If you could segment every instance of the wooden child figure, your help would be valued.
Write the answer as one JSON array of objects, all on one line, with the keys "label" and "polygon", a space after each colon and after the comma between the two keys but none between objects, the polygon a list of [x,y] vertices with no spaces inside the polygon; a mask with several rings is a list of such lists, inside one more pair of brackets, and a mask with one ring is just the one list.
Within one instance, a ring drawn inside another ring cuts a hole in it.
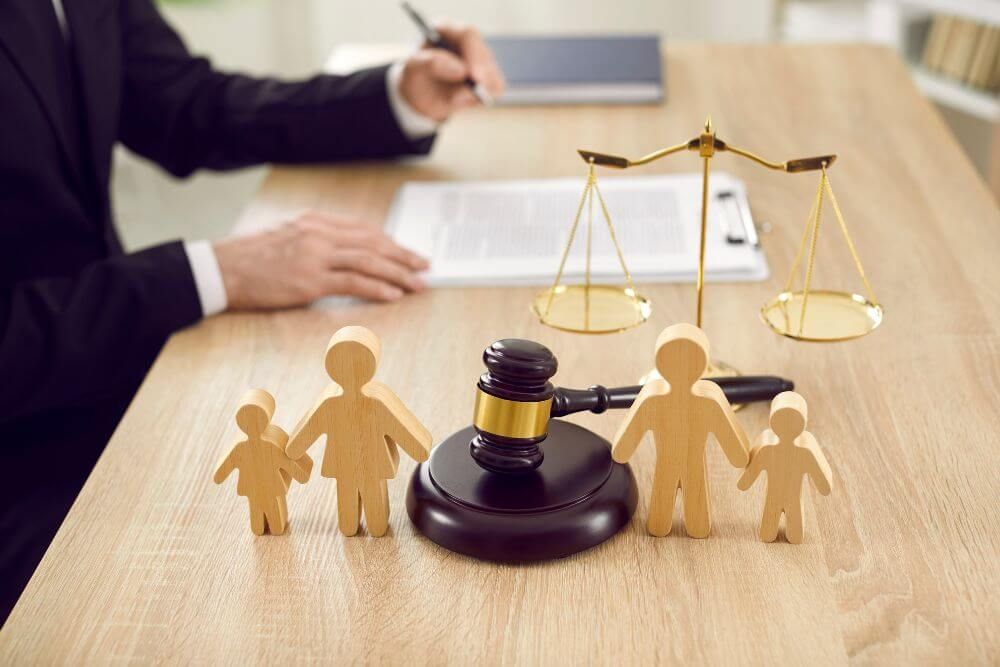
[{"label": "wooden child figure", "polygon": [[766,542],[773,542],[777,536],[781,514],[785,514],[785,532],[788,542],[795,544],[801,543],[803,538],[803,512],[802,489],[803,477],[808,476],[819,493],[825,496],[830,494],[832,487],[831,469],[814,436],[805,429],[807,421],[807,405],[802,396],[791,391],[781,393],[772,400],[770,416],[770,428],[762,432],[755,443],[748,466],[738,482],[738,488],[745,491],[751,487],[761,472],[767,471],[766,497],[760,529],[760,538]]},{"label": "wooden child figure", "polygon": [[248,439],[238,442],[218,466],[214,478],[215,484],[222,484],[235,468],[239,470],[237,494],[248,498],[252,533],[262,535],[266,530],[275,535],[284,534],[287,524],[286,495],[292,478],[303,484],[308,481],[312,467],[312,461],[307,455],[296,461],[288,457],[284,451],[289,435],[271,423],[275,408],[274,398],[265,390],[255,389],[247,392],[243,397],[235,420]]},{"label": "wooden child figure", "polygon": [[287,454],[294,459],[300,457],[322,435],[326,436],[326,447],[321,470],[322,476],[337,479],[338,520],[341,533],[352,536],[357,532],[363,508],[369,534],[378,537],[387,532],[389,510],[387,480],[395,477],[399,460],[397,445],[414,459],[421,462],[427,460],[432,442],[430,434],[389,388],[373,380],[380,354],[380,341],[372,331],[364,327],[350,326],[337,331],[328,345],[325,362],[327,372],[333,382],[295,430],[286,449]]},{"label": "wooden child figure", "polygon": [[652,432],[656,447],[656,464],[647,525],[648,532],[656,537],[670,534],[678,487],[683,494],[683,515],[687,535],[698,538],[708,537],[711,528],[709,494],[706,465],[706,444],[709,434],[714,434],[731,464],[742,469],[748,462],[748,440],[722,390],[717,384],[701,379],[708,365],[709,343],[702,330],[690,324],[676,324],[665,329],[656,341],[656,367],[663,378],[647,382],[630,409],[614,440],[611,454],[616,462],[623,463],[628,461],[647,432]]}]

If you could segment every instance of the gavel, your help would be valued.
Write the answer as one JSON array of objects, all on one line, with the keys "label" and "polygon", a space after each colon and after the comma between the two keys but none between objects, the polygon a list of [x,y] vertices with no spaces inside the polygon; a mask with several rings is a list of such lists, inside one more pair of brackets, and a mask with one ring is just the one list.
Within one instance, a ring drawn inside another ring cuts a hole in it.
[{"label": "gavel", "polygon": [[[599,414],[609,409],[621,409],[630,407],[642,389],[641,385],[609,388],[596,384],[586,389],[572,389],[553,386],[549,381],[558,368],[557,359],[549,349],[537,342],[521,339],[504,339],[492,343],[482,354],[487,370],[478,381],[473,423],[476,433],[469,445],[471,456],[481,468],[498,473],[526,473],[538,468],[545,457],[540,445],[547,438],[549,419],[587,411]],[[793,382],[774,376],[741,376],[722,378],[708,378],[720,386],[729,401],[733,403],[768,401],[781,392],[793,390]]]}]

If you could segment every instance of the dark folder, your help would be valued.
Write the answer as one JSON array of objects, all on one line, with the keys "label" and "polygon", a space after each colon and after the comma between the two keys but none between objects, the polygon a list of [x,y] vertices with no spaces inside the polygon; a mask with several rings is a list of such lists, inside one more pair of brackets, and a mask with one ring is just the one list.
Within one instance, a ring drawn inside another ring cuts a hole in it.
[{"label": "dark folder", "polygon": [[628,103],[655,103],[663,100],[664,92],[659,36],[653,35],[620,35],[616,36],[491,36],[488,41],[508,82],[508,89],[498,103],[505,104]]}]

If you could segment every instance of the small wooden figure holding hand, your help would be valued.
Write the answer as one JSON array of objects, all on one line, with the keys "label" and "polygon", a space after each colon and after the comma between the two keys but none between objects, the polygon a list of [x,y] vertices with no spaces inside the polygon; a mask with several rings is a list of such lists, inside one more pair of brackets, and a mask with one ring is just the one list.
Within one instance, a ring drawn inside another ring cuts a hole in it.
[{"label": "small wooden figure holding hand", "polygon": [[380,354],[380,341],[372,331],[364,327],[350,326],[337,331],[328,345],[325,362],[327,372],[333,382],[295,430],[285,452],[293,459],[300,457],[321,436],[325,435],[327,443],[321,470],[322,476],[337,479],[338,524],[343,535],[353,535],[357,532],[363,508],[369,534],[378,537],[387,532],[389,510],[387,480],[395,477],[399,460],[397,445],[418,462],[427,460],[432,442],[430,434],[387,386],[373,380]]},{"label": "small wooden figure holding hand", "polygon": [[665,329],[656,341],[656,367],[663,378],[646,383],[629,411],[614,440],[611,454],[616,462],[623,463],[628,461],[647,432],[652,432],[656,445],[657,457],[647,527],[649,534],[663,536],[670,533],[678,487],[682,490],[684,523],[688,536],[706,538],[711,528],[705,451],[708,434],[714,434],[731,464],[743,469],[748,461],[748,440],[721,388],[715,383],[700,379],[708,366],[709,343],[702,330],[690,324],[676,324]]},{"label": "small wooden figure holding hand", "polygon": [[254,534],[261,535],[266,531],[277,536],[283,534],[287,525],[287,512],[286,495],[292,478],[303,484],[308,481],[312,467],[312,460],[306,456],[294,462],[284,451],[288,436],[283,430],[271,423],[275,408],[274,398],[266,390],[254,389],[244,395],[235,421],[248,438],[237,443],[219,465],[214,476],[215,484],[221,484],[235,470],[239,470],[237,494],[248,498],[251,528]]},{"label": "small wooden figure holding hand", "polygon": [[803,477],[808,476],[819,493],[825,496],[831,494],[832,484],[831,469],[814,436],[805,429],[807,421],[807,406],[802,396],[794,392],[784,392],[773,398],[770,415],[770,428],[760,434],[752,451],[749,464],[738,482],[738,488],[745,491],[751,487],[761,472],[767,471],[767,485],[765,503],[760,529],[761,540],[772,543],[777,536],[781,514],[785,513],[785,533],[789,543],[800,544],[803,538],[803,512],[802,489]]}]

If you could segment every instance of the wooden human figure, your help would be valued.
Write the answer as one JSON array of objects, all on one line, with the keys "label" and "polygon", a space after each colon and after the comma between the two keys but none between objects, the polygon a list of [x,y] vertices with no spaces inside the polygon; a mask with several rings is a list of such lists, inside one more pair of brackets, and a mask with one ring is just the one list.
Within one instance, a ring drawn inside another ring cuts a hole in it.
[{"label": "wooden human figure", "polygon": [[389,512],[387,480],[395,477],[399,460],[397,445],[418,462],[427,460],[432,442],[430,434],[387,386],[373,380],[380,354],[380,341],[372,331],[364,327],[350,326],[337,331],[328,345],[325,362],[327,372],[333,382],[295,430],[285,451],[293,459],[300,457],[321,436],[325,435],[327,443],[320,474],[337,480],[338,523],[343,535],[353,535],[357,532],[363,508],[369,534],[377,537],[387,533]]},{"label": "wooden human figure", "polygon": [[807,405],[802,396],[791,391],[781,393],[772,400],[770,416],[770,428],[760,434],[751,453],[749,464],[738,482],[738,488],[745,491],[751,487],[761,472],[767,472],[766,496],[759,536],[766,542],[772,542],[777,538],[781,513],[785,514],[785,534],[789,543],[798,544],[803,540],[803,511],[802,488],[803,477],[808,476],[819,493],[825,496],[830,494],[832,487],[831,469],[814,436],[805,429],[807,421]]},{"label": "wooden human figure", "polygon": [[677,489],[682,491],[684,523],[688,536],[706,538],[711,530],[709,492],[705,457],[707,437],[714,433],[731,465],[744,468],[748,460],[748,440],[722,390],[717,384],[700,379],[708,366],[709,342],[701,329],[686,323],[671,326],[662,331],[656,342],[656,368],[663,377],[646,383],[628,412],[614,440],[612,454],[614,460],[623,463],[628,461],[647,432],[651,432],[655,441],[657,456],[647,526],[648,532],[656,537],[670,534]]},{"label": "wooden human figure", "polygon": [[254,534],[261,535],[267,531],[275,535],[283,534],[287,525],[287,513],[286,494],[293,478],[303,484],[308,481],[312,467],[312,461],[307,455],[295,461],[288,457],[284,450],[289,437],[283,430],[271,423],[275,408],[274,398],[265,390],[255,389],[244,394],[235,421],[248,438],[237,443],[221,462],[214,475],[215,484],[221,484],[235,470],[239,470],[237,494],[248,498],[251,528]]}]

